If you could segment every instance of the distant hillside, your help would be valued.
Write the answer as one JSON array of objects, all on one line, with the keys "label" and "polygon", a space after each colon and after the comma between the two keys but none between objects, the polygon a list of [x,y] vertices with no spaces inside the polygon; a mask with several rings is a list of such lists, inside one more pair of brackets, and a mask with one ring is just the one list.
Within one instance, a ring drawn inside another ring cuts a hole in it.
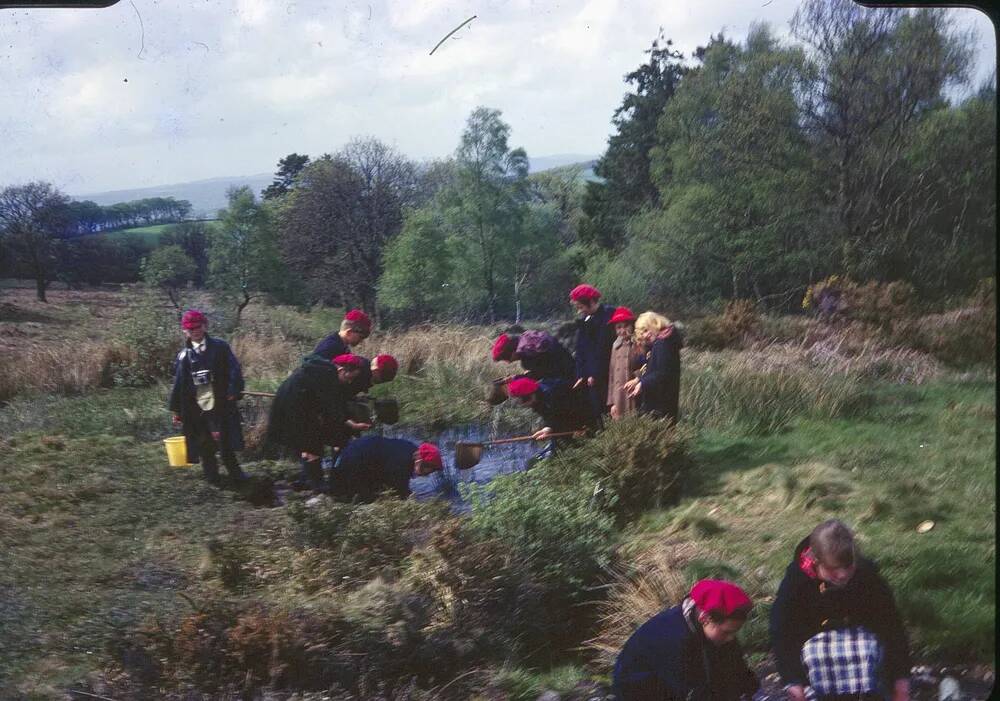
[{"label": "distant hillside", "polygon": [[[133,189],[84,194],[73,194],[74,199],[93,201],[103,206],[151,197],[171,197],[191,201],[192,209],[192,218],[215,218],[219,209],[226,207],[226,192],[230,187],[248,185],[257,195],[273,181],[273,174],[264,173],[254,175],[221,177],[189,182]],[[584,163],[589,166],[583,174],[584,179],[594,179],[592,167],[597,156],[581,154],[561,154],[529,158],[529,169],[532,173]]]},{"label": "distant hillside", "polygon": [[190,201],[193,209],[191,214],[192,218],[214,218],[217,214],[218,210],[226,206],[226,192],[230,187],[247,185],[257,194],[273,181],[273,174],[257,174],[245,176],[229,176],[189,182],[126,190],[122,190],[85,194],[73,194],[74,199],[83,200],[91,200],[100,205],[107,205],[150,197],[172,197]]},{"label": "distant hillside", "polygon": [[600,156],[580,154],[560,154],[558,155],[536,157],[529,157],[529,171],[534,173],[566,166],[586,163],[592,165]]}]

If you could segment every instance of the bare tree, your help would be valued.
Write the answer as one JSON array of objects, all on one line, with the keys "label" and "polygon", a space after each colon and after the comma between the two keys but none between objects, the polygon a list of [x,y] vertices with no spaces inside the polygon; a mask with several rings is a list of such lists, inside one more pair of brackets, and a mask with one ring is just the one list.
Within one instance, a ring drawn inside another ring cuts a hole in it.
[{"label": "bare tree", "polygon": [[55,273],[57,238],[66,234],[72,222],[69,207],[69,198],[47,182],[38,181],[18,186],[10,186],[0,191],[0,234],[16,265],[27,271],[35,280],[38,301],[46,302],[46,290]]}]

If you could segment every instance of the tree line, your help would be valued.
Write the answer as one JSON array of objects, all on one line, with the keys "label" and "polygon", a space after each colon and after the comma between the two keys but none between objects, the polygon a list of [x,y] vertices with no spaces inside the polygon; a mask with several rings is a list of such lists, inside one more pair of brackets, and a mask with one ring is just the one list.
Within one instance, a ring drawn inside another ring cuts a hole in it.
[{"label": "tree line", "polygon": [[[942,9],[865,9],[847,0],[805,0],[792,19],[792,40],[783,43],[764,25],[754,26],[742,43],[715,35],[686,59],[660,30],[641,65],[624,77],[627,91],[612,118],[614,130],[590,180],[582,178],[585,165],[529,174],[527,152],[510,144],[511,129],[498,110],[480,106],[469,115],[451,157],[419,164],[373,137],[355,138],[335,152],[313,157],[293,152],[279,161],[274,181],[259,196],[248,188],[232,189],[215,225],[179,224],[143,263],[142,277],[172,294],[191,283],[231,294],[237,314],[262,294],[283,302],[349,305],[400,323],[446,318],[483,321],[558,313],[573,282],[586,277],[618,303],[668,309],[698,309],[739,297],[779,311],[796,308],[806,287],[834,273],[860,281],[906,281],[928,302],[966,294],[980,279],[995,276],[996,106],[995,75],[976,91],[970,83],[974,41],[956,29]],[[5,243],[27,236],[16,220],[0,218]],[[43,216],[35,228],[48,230]]]}]

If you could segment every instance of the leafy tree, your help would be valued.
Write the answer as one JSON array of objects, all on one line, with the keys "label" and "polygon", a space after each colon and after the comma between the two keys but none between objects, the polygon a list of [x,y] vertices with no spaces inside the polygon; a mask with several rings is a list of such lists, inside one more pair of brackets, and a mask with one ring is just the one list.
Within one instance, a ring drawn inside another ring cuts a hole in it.
[{"label": "leafy tree", "polygon": [[772,295],[785,296],[787,280],[805,278],[822,259],[824,238],[814,237],[816,212],[810,203],[816,201],[808,144],[798,122],[798,108],[795,99],[803,58],[800,50],[781,47],[765,26],[754,26],[742,47],[719,35],[697,53],[702,64],[689,73],[661,117],[658,133],[659,143],[651,152],[653,172],[669,222],[665,230],[665,240],[677,263],[684,257],[687,265],[697,264],[717,296],[735,298],[752,296],[760,300]]},{"label": "leafy tree", "polygon": [[231,188],[227,194],[229,206],[219,212],[219,225],[211,231],[209,251],[209,281],[212,286],[235,299],[237,325],[246,306],[264,293],[283,287],[286,272],[280,256],[276,233],[267,209],[259,205],[250,187]]},{"label": "leafy tree", "polygon": [[616,131],[609,139],[607,151],[595,164],[594,173],[604,181],[587,183],[582,207],[584,215],[579,224],[580,241],[609,249],[620,249],[624,242],[627,218],[645,206],[655,206],[660,194],[650,175],[649,153],[656,141],[657,120],[680,84],[686,70],[681,63],[683,55],[672,48],[672,41],[665,38],[662,29],[647,52],[649,60],[623,78],[634,90],[627,93],[611,119]]},{"label": "leafy tree", "polygon": [[142,263],[141,270],[142,279],[148,286],[159,288],[166,292],[173,306],[179,310],[181,306],[180,291],[193,277],[196,271],[195,263],[179,245],[168,245],[154,250]]},{"label": "leafy tree", "polygon": [[448,313],[454,295],[451,282],[455,264],[440,215],[431,209],[412,210],[407,216],[401,233],[387,245],[384,256],[385,266],[378,285],[379,303],[399,318],[409,321],[422,321]]},{"label": "leafy tree", "polygon": [[946,15],[938,10],[867,9],[847,0],[806,0],[792,19],[793,35],[805,43],[811,57],[803,86],[802,117],[816,145],[822,178],[830,185],[826,196],[837,224],[837,234],[847,272],[858,278],[884,278],[889,274],[892,251],[907,228],[892,207],[892,176],[902,163],[916,133],[916,124],[929,112],[943,105],[945,87],[966,81],[972,53],[970,40],[954,31]]},{"label": "leafy tree", "polygon": [[73,222],[69,208],[69,198],[47,182],[37,181],[23,185],[7,187],[0,191],[0,235],[3,245],[16,266],[31,276],[36,281],[36,294],[39,301],[46,302],[46,290],[55,274],[58,239],[66,234]]},{"label": "leafy tree", "polygon": [[528,162],[526,152],[521,148],[511,149],[508,145],[510,126],[503,122],[499,110],[479,106],[469,116],[456,153],[457,175],[455,185],[443,192],[439,200],[444,211],[453,242],[463,263],[459,268],[463,288],[477,294],[469,299],[475,306],[482,305],[490,322],[495,322],[498,312],[498,304],[504,279],[510,280],[514,272],[507,265],[515,258],[526,210]]},{"label": "leafy tree", "polygon": [[159,246],[179,245],[184,251],[195,263],[195,271],[192,280],[196,286],[204,286],[208,272],[208,251],[209,233],[204,222],[183,222],[160,234],[159,239]]},{"label": "leafy tree", "polygon": [[292,153],[279,160],[278,167],[274,180],[268,187],[263,190],[261,195],[263,200],[272,200],[280,197],[291,190],[295,179],[298,175],[308,164],[310,159],[307,155]]}]

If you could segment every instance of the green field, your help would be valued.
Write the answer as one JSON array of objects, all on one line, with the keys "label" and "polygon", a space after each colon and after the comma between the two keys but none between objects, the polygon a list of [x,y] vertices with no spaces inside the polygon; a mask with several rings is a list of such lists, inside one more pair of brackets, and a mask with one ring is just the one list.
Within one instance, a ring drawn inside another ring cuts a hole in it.
[{"label": "green field", "polygon": [[[158,245],[160,235],[174,229],[178,224],[170,223],[140,227],[128,228],[100,234],[97,235],[113,238],[131,237],[139,239],[150,249],[154,248]],[[217,220],[205,220],[203,223],[210,227],[217,226]]]}]

